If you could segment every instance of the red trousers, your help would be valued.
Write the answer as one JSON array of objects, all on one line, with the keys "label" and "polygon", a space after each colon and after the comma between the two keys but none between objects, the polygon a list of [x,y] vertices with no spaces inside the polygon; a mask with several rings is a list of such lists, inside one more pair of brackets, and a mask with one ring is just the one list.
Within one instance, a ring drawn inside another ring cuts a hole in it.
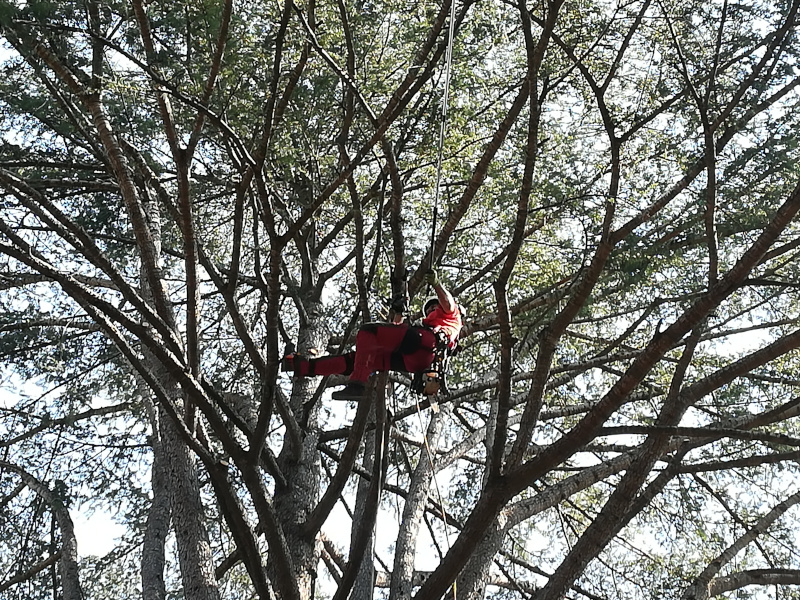
[{"label": "red trousers", "polygon": [[357,335],[355,351],[342,355],[325,356],[315,359],[295,358],[295,372],[296,376],[322,376],[336,374],[350,375],[350,380],[366,382],[371,373],[390,370],[410,372],[421,372],[430,367],[433,361],[436,338],[433,332],[427,328],[411,326],[407,324],[369,323],[361,327]]}]

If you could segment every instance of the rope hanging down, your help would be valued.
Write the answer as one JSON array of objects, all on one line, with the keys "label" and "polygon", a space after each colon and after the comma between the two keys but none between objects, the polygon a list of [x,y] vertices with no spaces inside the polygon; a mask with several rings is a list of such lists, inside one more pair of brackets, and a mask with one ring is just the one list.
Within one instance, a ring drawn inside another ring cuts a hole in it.
[{"label": "rope hanging down", "polygon": [[[450,6],[448,36],[445,57],[445,80],[437,154],[436,179],[431,230],[429,270],[434,270],[435,241],[441,186],[443,158],[443,148],[446,130],[448,109],[455,25],[455,6],[456,0],[450,0]],[[443,500],[434,471],[433,480],[441,509],[444,526],[445,540],[449,552],[451,546],[447,529],[447,523]],[[427,437],[427,430],[422,425],[425,447],[431,466],[433,465],[433,459]],[[457,598],[456,583],[454,580],[452,587],[453,600]],[[419,403],[417,403],[418,415],[421,419]]]},{"label": "rope hanging down", "polygon": [[429,268],[434,269],[434,262],[435,240],[442,174],[443,150],[447,120],[450,85],[455,23],[455,0],[450,0],[450,7],[448,35],[445,57],[445,80],[438,145],[435,192],[434,196],[430,246],[430,257]]}]

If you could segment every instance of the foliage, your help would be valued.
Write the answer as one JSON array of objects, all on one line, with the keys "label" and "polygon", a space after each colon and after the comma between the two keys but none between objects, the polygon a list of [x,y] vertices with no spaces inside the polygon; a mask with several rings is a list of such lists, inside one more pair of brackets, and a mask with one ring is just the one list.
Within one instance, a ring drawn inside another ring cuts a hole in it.
[{"label": "foliage", "polygon": [[[449,102],[438,172],[449,5],[401,0],[278,3],[0,0],[0,357],[0,594],[9,598],[347,598],[439,598],[454,592],[458,598],[705,598],[711,595],[760,594],[772,584],[789,598],[800,581],[797,528],[798,225],[798,2],[604,1],[458,2]],[[340,353],[363,321],[385,318],[393,271],[409,267],[412,308],[418,312],[426,294],[421,276],[431,263],[466,311],[466,326],[448,374],[451,393],[435,402],[411,394],[407,373],[375,376],[369,405],[332,402],[327,391],[343,377],[291,379],[279,371],[283,348],[290,341],[303,353]],[[125,529],[113,551],[102,557],[77,555],[70,513],[110,512]]]}]

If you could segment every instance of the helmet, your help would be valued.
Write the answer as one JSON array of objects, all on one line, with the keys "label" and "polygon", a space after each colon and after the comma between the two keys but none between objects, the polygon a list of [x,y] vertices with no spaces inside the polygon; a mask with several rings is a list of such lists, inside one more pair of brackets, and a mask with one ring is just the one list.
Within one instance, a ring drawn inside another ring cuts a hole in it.
[{"label": "helmet", "polygon": [[428,311],[432,309],[434,305],[439,305],[440,303],[438,297],[432,297],[427,299],[423,307],[423,315],[427,315]]}]

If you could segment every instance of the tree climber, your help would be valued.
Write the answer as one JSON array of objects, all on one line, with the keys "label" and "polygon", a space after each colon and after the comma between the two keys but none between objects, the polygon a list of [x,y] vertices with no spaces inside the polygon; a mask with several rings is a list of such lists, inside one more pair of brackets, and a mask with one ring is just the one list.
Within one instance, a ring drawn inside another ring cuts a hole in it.
[{"label": "tree climber", "polygon": [[431,368],[437,357],[437,350],[442,356],[455,348],[462,325],[461,312],[451,293],[441,284],[435,271],[431,270],[425,274],[425,281],[435,289],[436,296],[427,300],[423,309],[424,317],[420,326],[411,325],[405,322],[402,312],[396,316],[393,323],[380,322],[363,324],[357,333],[355,350],[343,355],[333,355],[316,358],[307,358],[290,351],[282,360],[282,371],[291,372],[298,377],[340,374],[350,376],[349,382],[344,389],[334,392],[332,398],[340,400],[360,400],[366,395],[366,383],[371,373],[392,370],[420,374]]}]

